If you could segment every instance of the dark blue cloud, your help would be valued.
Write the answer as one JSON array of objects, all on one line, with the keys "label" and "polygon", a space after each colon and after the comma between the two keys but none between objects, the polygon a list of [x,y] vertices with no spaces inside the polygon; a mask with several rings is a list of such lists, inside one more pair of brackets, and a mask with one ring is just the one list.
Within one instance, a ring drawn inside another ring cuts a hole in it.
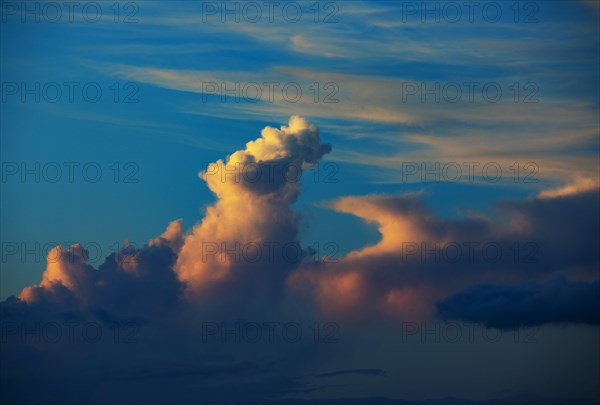
[{"label": "dark blue cloud", "polygon": [[317,377],[334,377],[348,375],[355,375],[378,376],[386,376],[385,370],[379,369],[351,369],[347,370],[340,370],[332,372],[318,374]]},{"label": "dark blue cloud", "polygon": [[484,324],[485,326],[501,329],[508,329],[540,325],[550,323],[579,323],[593,325],[600,325],[600,282],[572,282],[562,275],[558,275],[545,283],[525,283],[514,286],[508,285],[482,284],[460,292],[442,301],[437,304],[438,315],[445,319],[452,319]]}]

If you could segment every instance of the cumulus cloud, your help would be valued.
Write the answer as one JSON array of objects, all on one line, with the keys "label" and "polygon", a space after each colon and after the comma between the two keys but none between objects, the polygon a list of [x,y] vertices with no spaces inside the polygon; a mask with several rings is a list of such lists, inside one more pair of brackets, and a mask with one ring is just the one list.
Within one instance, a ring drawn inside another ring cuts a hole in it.
[{"label": "cumulus cloud", "polygon": [[179,278],[185,283],[189,294],[199,293],[204,296],[223,293],[223,288],[235,289],[238,299],[268,297],[281,293],[287,273],[301,260],[303,254],[297,239],[299,215],[289,207],[298,198],[302,170],[308,165],[316,163],[323,155],[331,150],[330,145],[321,143],[317,128],[302,118],[294,116],[280,129],[269,127],[263,129],[260,137],[246,144],[246,148],[233,153],[225,160],[219,160],[200,174],[210,189],[218,198],[217,202],[208,208],[202,221],[193,227],[190,234],[186,236],[175,267]]},{"label": "cumulus cloud", "polygon": [[60,295],[60,291],[68,291],[74,294],[79,298],[84,299],[87,291],[84,290],[89,278],[92,274],[93,268],[87,264],[88,258],[88,253],[80,244],[75,244],[66,250],[61,246],[57,246],[49,251],[47,257],[47,266],[42,276],[42,280],[39,286],[26,287],[18,297],[27,302],[31,302],[42,299],[45,295],[51,297],[56,297]]},{"label": "cumulus cloud", "polygon": [[248,298],[273,300],[283,292],[286,276],[306,256],[298,241],[299,214],[290,208],[299,195],[303,170],[316,162],[332,149],[330,145],[321,143],[318,129],[299,116],[292,116],[287,126],[279,128],[265,127],[260,137],[247,143],[245,149],[234,152],[224,160],[218,160],[199,174],[217,198],[217,202],[207,208],[204,218],[184,236],[182,219],[171,222],[163,234],[150,240],[147,246],[138,250],[128,247],[108,257],[98,271],[88,264],[88,253],[78,244],[66,249],[58,246],[49,252],[47,268],[39,285],[25,288],[19,296],[25,302],[62,299],[67,295],[83,303],[95,303],[107,301],[102,297],[118,295],[122,300],[123,291],[142,291],[146,288],[164,288],[164,294],[157,294],[177,300],[182,289],[188,298],[208,299],[221,294],[221,301],[231,300],[225,307],[236,302],[248,307]]},{"label": "cumulus cloud", "polygon": [[183,221],[180,219],[174,221],[170,222],[165,232],[158,237],[151,240],[149,243],[150,246],[168,246],[178,255],[183,245]]},{"label": "cumulus cloud", "polygon": [[[584,281],[598,280],[597,268],[600,262],[597,246],[600,242],[598,231],[600,221],[597,209],[599,202],[598,192],[594,191],[553,198],[537,198],[521,201],[507,201],[499,203],[493,217],[480,215],[456,219],[448,219],[437,216],[425,205],[423,197],[417,194],[386,196],[344,197],[332,203],[332,208],[340,212],[349,213],[377,226],[382,238],[375,244],[353,251],[337,262],[325,262],[304,266],[290,276],[287,283],[290,290],[313,299],[319,311],[335,318],[368,319],[374,315],[391,317],[414,321],[432,319],[436,314],[436,302],[482,282],[488,283],[542,281],[548,274],[559,271]],[[580,317],[572,316],[572,322],[580,322]],[[564,318],[575,313],[566,310]]]},{"label": "cumulus cloud", "polygon": [[[108,256],[97,270],[88,263],[88,252],[80,244],[74,244],[68,249],[58,246],[49,251],[47,258],[47,265],[39,285],[24,288],[19,295],[19,299],[29,304],[47,305],[52,304],[68,305],[71,309],[86,310],[102,309],[104,314],[112,313],[135,317],[139,316],[143,317],[156,316],[164,309],[177,304],[182,291],[182,285],[172,269],[176,256],[165,238],[151,240],[149,244],[140,249],[127,246]],[[176,226],[173,222],[163,235],[171,233]]]}]

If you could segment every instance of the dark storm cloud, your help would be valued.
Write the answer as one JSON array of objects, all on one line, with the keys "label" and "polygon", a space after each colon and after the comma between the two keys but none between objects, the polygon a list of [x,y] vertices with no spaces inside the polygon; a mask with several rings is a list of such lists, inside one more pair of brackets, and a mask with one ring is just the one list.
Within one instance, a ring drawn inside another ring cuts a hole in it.
[{"label": "dark storm cloud", "polygon": [[437,304],[438,315],[445,319],[459,320],[482,324],[488,327],[503,329],[534,326],[552,323],[578,323],[592,325],[600,325],[600,282],[583,283],[579,282],[570,282],[562,275],[558,275],[545,283],[527,283],[516,285],[497,285],[491,284],[479,285],[456,294],[444,300]]}]

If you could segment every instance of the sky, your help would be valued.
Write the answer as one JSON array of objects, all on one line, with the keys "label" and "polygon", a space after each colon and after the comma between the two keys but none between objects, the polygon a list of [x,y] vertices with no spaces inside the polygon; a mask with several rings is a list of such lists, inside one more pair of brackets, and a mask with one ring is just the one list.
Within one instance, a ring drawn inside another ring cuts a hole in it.
[{"label": "sky", "polygon": [[497,403],[600,403],[600,133],[600,4],[597,0],[550,1],[115,1],[0,1],[0,157],[1,161],[0,398],[4,403],[135,404],[298,404]]}]

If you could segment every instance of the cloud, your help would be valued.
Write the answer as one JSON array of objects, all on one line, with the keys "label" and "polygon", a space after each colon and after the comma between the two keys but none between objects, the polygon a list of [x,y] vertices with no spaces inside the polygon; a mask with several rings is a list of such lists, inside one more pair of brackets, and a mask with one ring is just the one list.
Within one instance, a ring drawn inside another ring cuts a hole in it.
[{"label": "cloud", "polygon": [[[321,313],[333,318],[363,320],[381,316],[420,322],[436,316],[436,303],[475,285],[485,283],[542,282],[550,273],[563,272],[571,278],[594,283],[598,278],[597,270],[600,260],[597,247],[600,242],[597,230],[600,223],[597,207],[600,201],[596,190],[562,197],[499,202],[492,216],[475,215],[457,219],[440,218],[430,211],[419,194],[407,194],[395,196],[376,195],[361,197],[344,197],[330,204],[337,211],[351,214],[377,226],[381,239],[375,244],[351,252],[339,260],[304,265],[289,276],[288,285],[289,290],[311,299]],[[564,321],[578,323],[583,320],[568,309],[572,303],[558,299],[555,304],[559,308],[564,305]]]},{"label": "cloud", "polygon": [[516,285],[497,285],[491,284],[479,285],[460,292],[444,300],[437,304],[438,314],[443,318],[483,324],[488,327],[503,329],[536,326],[551,323],[578,323],[592,325],[600,325],[600,281],[588,283],[576,282],[571,282],[563,275],[557,275],[549,281],[544,283],[527,283]]},{"label": "cloud", "polygon": [[92,275],[93,268],[87,264],[88,258],[88,253],[80,244],[75,244],[66,250],[61,246],[57,246],[49,251],[47,257],[47,266],[42,276],[42,280],[39,286],[26,287],[21,293],[19,298],[27,302],[32,302],[41,299],[46,293],[53,297],[60,295],[60,292],[65,290],[75,294],[80,298],[85,298],[85,292],[82,287],[88,283],[88,278]]},{"label": "cloud", "polygon": [[287,126],[279,128],[266,127],[262,130],[261,137],[246,144],[246,148],[233,153],[225,161],[221,160],[208,166],[200,175],[217,198],[217,202],[208,208],[202,221],[196,225],[186,237],[175,267],[180,280],[185,283],[188,293],[206,296],[212,294],[223,294],[223,288],[236,291],[235,299],[248,305],[250,295],[254,300],[281,294],[287,273],[296,266],[304,254],[297,240],[299,217],[290,207],[299,195],[302,170],[308,165],[316,163],[323,155],[331,150],[330,145],[322,144],[317,129],[302,118],[293,115]]},{"label": "cloud", "polygon": [[[57,246],[48,252],[46,265],[40,285],[25,287],[18,296],[21,301],[34,305],[63,305],[73,310],[103,314],[109,318],[114,314],[124,318],[146,318],[158,316],[168,309],[178,305],[183,287],[173,270],[176,255],[169,245],[175,243],[162,237],[154,240],[139,250],[128,245],[105,258],[105,262],[96,269],[88,264],[88,252],[78,243],[67,249]],[[178,226],[175,220],[163,235],[171,236]]]},{"label": "cloud", "polygon": [[183,245],[183,221],[180,219],[170,222],[164,233],[159,236],[159,237],[152,239],[149,243],[150,246],[168,246],[174,253],[179,254],[180,251]]},{"label": "cloud", "polygon": [[549,190],[545,190],[540,193],[540,197],[545,198],[551,198],[572,195],[580,193],[587,191],[598,189],[600,186],[600,182],[598,178],[577,178],[574,182],[565,186]]},{"label": "cloud", "polygon": [[[595,155],[581,155],[580,150],[597,147],[597,120],[595,104],[587,99],[564,100],[564,93],[548,93],[535,102],[521,103],[514,102],[512,88],[515,83],[501,76],[491,81],[469,77],[455,82],[434,81],[429,77],[370,75],[311,69],[304,69],[281,65],[254,71],[187,70],[108,63],[85,62],[86,66],[105,74],[173,90],[197,94],[196,101],[192,98],[180,109],[185,113],[220,117],[224,119],[254,119],[267,116],[277,119],[293,114],[308,115],[320,119],[330,126],[344,122],[343,130],[331,132],[348,138],[350,125],[364,124],[368,138],[376,140],[367,149],[339,148],[334,159],[348,164],[366,166],[376,171],[377,181],[383,181],[382,170],[397,183],[403,176],[402,163],[423,162],[444,164],[477,162],[477,181],[481,181],[481,170],[488,162],[500,165],[503,171],[500,181],[492,184],[518,186],[532,174],[531,166],[537,167],[533,176],[537,188],[576,183],[583,186],[580,179],[597,184],[598,163]],[[460,86],[461,98],[451,102],[445,96],[438,100],[426,95],[423,89],[436,89],[433,93],[440,97],[447,85]],[[487,84],[492,83],[503,91],[503,98],[495,102],[486,101],[481,90]],[[553,81],[534,83],[537,89],[553,88],[552,83],[566,81],[561,77]],[[297,99],[291,100],[292,95],[281,91],[290,84],[302,94]],[[310,48],[305,36],[299,35],[294,41]],[[464,166],[458,181],[465,182],[470,178]],[[465,84],[474,81],[478,89],[472,94]],[[516,162],[519,167],[518,181],[513,181]],[[385,127],[387,131],[373,130],[375,125]],[[277,84],[272,88],[265,86],[268,82]],[[322,89],[315,93],[315,83]],[[412,176],[408,181],[413,181],[420,176]],[[512,45],[506,49],[514,52]],[[567,85],[569,91],[576,87]]]},{"label": "cloud", "polygon": [[316,377],[334,377],[346,375],[357,375],[380,376],[386,376],[385,370],[379,369],[351,369],[349,370],[340,370],[332,372],[324,373],[316,375]]},{"label": "cloud", "polygon": [[[337,260],[314,261],[298,240],[300,214],[291,209],[300,192],[302,171],[331,151],[331,146],[322,142],[317,127],[295,115],[282,128],[267,127],[243,148],[203,169],[199,174],[216,197],[200,222],[186,232],[180,219],[170,222],[163,233],[138,249],[128,245],[110,255],[97,269],[88,264],[88,252],[80,245],[50,250],[40,284],[24,288],[19,297],[0,302],[1,378],[3,398],[32,404],[51,398],[61,402],[122,402],[167,403],[176,396],[182,403],[196,403],[199,391],[207,401],[273,400],[310,392],[325,392],[335,386],[315,384],[310,378],[384,376],[383,368],[363,368],[365,358],[349,356],[357,347],[314,344],[315,321],[326,321],[351,333],[356,320],[380,321],[386,328],[401,319],[411,321],[447,318],[479,321],[492,327],[511,328],[512,324],[529,325],[535,322],[597,323],[595,293],[598,288],[598,193],[594,190],[549,197],[500,202],[494,212],[451,219],[438,216],[426,205],[423,194],[348,196],[332,201],[331,209],[357,217],[376,226],[382,238]],[[297,323],[304,333],[292,346],[289,341],[240,342],[241,329],[270,322],[280,326],[291,318],[309,322],[312,329]],[[89,331],[100,331],[101,339],[90,346]],[[547,281],[549,274],[564,273],[564,278]],[[56,326],[63,333],[57,341],[51,338]],[[331,371],[331,364],[345,364],[344,369]],[[480,304],[474,310],[467,305],[470,301]],[[75,342],[69,325],[76,325]]]},{"label": "cloud", "polygon": [[338,199],[330,205],[336,211],[356,216],[377,227],[382,237],[377,243],[352,251],[339,261],[311,262],[305,260],[309,254],[298,242],[299,214],[291,209],[300,192],[302,170],[315,163],[332,148],[321,142],[317,127],[294,115],[285,127],[264,127],[260,137],[247,143],[246,147],[206,167],[200,175],[218,200],[207,208],[204,218],[185,234],[181,220],[172,221],[165,231],[141,249],[127,247],[109,256],[98,271],[88,264],[87,252],[79,244],[66,249],[59,246],[48,252],[47,265],[39,285],[25,288],[18,297],[26,303],[75,303],[78,308],[101,309],[103,314],[124,313],[131,317],[143,316],[153,308],[180,306],[182,297],[203,301],[204,309],[217,299],[222,311],[239,315],[302,296],[317,312],[327,316],[356,318],[374,316],[414,319],[430,319],[436,315],[435,303],[483,282],[541,282],[549,273],[562,272],[575,279],[594,281],[597,275],[594,271],[598,264],[598,193],[586,187],[525,200],[500,202],[494,213],[451,219],[439,218],[427,207],[421,194],[351,196]]},{"label": "cloud", "polygon": [[287,126],[279,128],[265,127],[259,138],[247,143],[245,149],[237,151],[205,168],[200,175],[217,198],[217,202],[207,208],[204,218],[185,235],[182,220],[172,221],[161,235],[152,239],[140,250],[128,246],[109,256],[97,271],[88,262],[88,252],[81,246],[76,244],[67,249],[57,246],[48,253],[46,268],[39,285],[25,288],[18,297],[27,303],[44,302],[77,302],[80,307],[100,307],[109,311],[125,312],[129,309],[138,315],[150,311],[161,303],[178,304],[182,294],[188,298],[207,300],[221,294],[220,300],[228,311],[235,312],[233,306],[238,305],[237,309],[263,306],[265,302],[276,302],[283,292],[286,277],[306,255],[298,240],[299,214],[290,209],[300,193],[302,171],[331,150],[331,145],[321,143],[318,129],[299,116],[292,116]]}]

